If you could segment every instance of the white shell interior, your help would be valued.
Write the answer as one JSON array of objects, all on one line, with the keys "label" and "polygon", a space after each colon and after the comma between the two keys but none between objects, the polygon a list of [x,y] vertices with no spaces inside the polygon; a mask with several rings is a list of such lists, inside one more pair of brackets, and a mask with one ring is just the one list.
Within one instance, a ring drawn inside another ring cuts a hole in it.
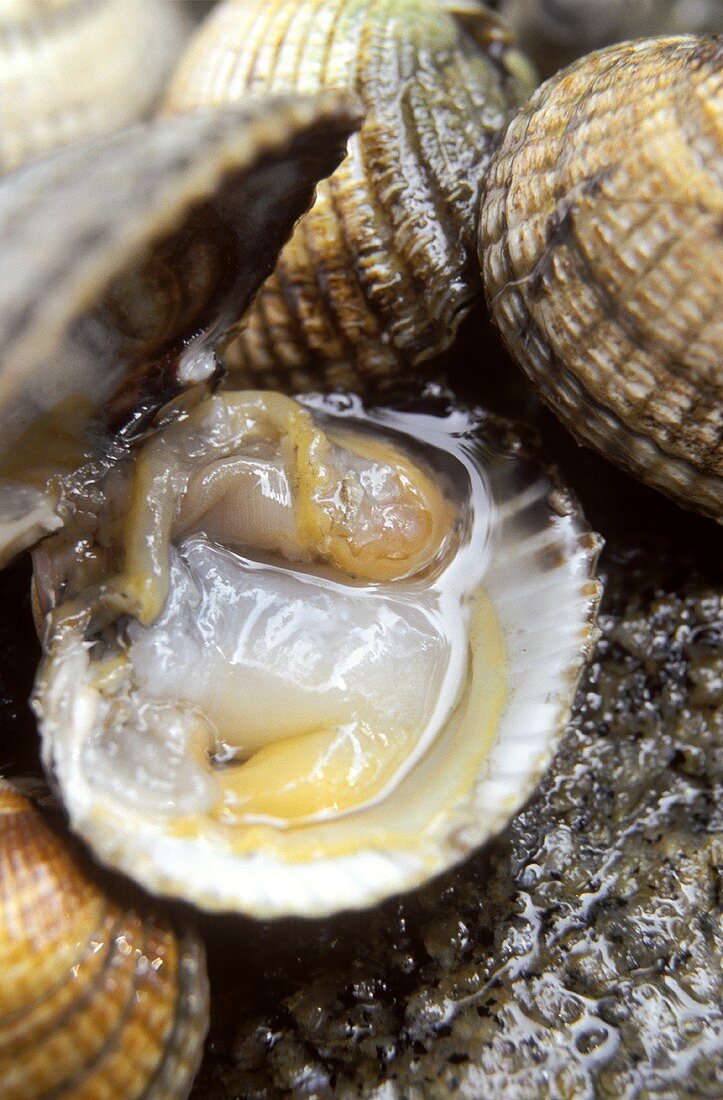
[{"label": "white shell interior", "polygon": [[[190,838],[168,827],[168,816],[134,808],[130,799],[91,768],[97,731],[98,691],[90,684],[88,648],[79,629],[69,626],[57,634],[37,684],[36,707],[40,715],[46,765],[60,786],[73,828],[86,838],[101,859],[120,868],[155,892],[182,897],[206,909],[239,911],[262,917],[288,915],[319,916],[342,909],[361,908],[414,886],[454,864],[501,829],[532,792],[550,760],[567,721],[579,675],[595,638],[594,617],[601,589],[593,574],[600,546],[563,490],[515,445],[505,450],[505,431],[483,417],[459,410],[404,412],[391,409],[365,412],[355,399],[312,398],[304,402],[322,413],[357,421],[419,439],[468,471],[475,508],[484,512],[480,525],[450,571],[457,585],[482,584],[500,622],[506,650],[508,695],[490,747],[469,790],[429,811],[410,844],[400,821],[399,840],[328,854],[311,846],[304,858],[287,858],[271,845],[238,854],[214,843],[212,835]],[[430,745],[422,736],[401,777],[382,792],[392,808],[402,779],[407,793],[416,781],[435,784]],[[406,654],[391,674],[392,685],[415,660]],[[140,666],[155,643],[148,634],[136,657]],[[448,699],[439,705],[448,713],[452,705]],[[300,584],[291,568],[289,584]],[[398,813],[408,812],[402,796]]]}]

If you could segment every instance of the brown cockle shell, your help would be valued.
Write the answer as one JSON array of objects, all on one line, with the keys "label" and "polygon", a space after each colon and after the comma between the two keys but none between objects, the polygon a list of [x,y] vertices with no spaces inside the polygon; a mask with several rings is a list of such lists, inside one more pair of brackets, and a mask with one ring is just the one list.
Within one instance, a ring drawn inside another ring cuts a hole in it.
[{"label": "brown cockle shell", "polygon": [[106,1097],[176,1100],[187,1095],[201,1058],[208,1021],[208,988],[202,944],[191,934],[176,935],[168,925],[140,908],[125,908],[112,900],[93,882],[81,857],[49,827],[40,811],[8,782],[0,779],[0,1078],[2,1100],[31,1100],[43,1096],[83,1100]]},{"label": "brown cockle shell", "polygon": [[246,106],[196,112],[191,116],[149,122],[64,149],[0,179],[0,563],[59,523],[56,479],[86,460],[88,423],[115,428],[144,404],[159,405],[181,387],[210,377],[217,366],[213,349],[269,271],[297,219],[310,204],[317,179],[333,170],[344,156],[348,134],[358,125],[358,107],[345,93],[325,92],[313,97],[270,97]]},{"label": "brown cockle shell", "polygon": [[723,520],[723,54],[723,39],[680,37],[626,43],[586,57],[542,86],[511,124],[491,168],[480,221],[480,247],[484,281],[492,313],[511,352],[537,386],[540,394],[576,437],[685,506]]},{"label": "brown cockle shell", "polygon": [[172,0],[32,0],[17,0],[3,4],[0,13],[0,103],[2,107],[2,127],[0,131],[0,173],[60,145],[128,124],[150,109],[181,47],[188,29],[180,5]]},{"label": "brown cockle shell", "polygon": [[169,87],[164,109],[171,113],[283,90],[310,92],[329,85],[349,88],[362,98],[366,114],[360,135],[351,140],[349,155],[334,175],[319,187],[315,205],[301,222],[245,318],[227,363],[242,372],[243,379],[292,391],[325,386],[354,388],[395,378],[449,346],[460,320],[481,292],[474,246],[478,199],[493,140],[513,106],[528,93],[532,81],[526,64],[492,14],[468,0],[448,4],[413,0],[225,0],[199,30]]}]

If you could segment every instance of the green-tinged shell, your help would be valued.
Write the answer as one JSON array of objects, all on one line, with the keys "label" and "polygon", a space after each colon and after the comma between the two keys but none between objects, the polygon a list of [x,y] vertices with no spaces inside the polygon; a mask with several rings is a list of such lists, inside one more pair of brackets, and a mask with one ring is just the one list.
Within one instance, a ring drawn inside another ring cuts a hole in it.
[{"label": "green-tinged shell", "polygon": [[187,1095],[201,1059],[208,1022],[208,987],[203,946],[192,933],[176,934],[172,928],[142,907],[119,904],[95,884],[84,859],[47,824],[43,815],[7,781],[0,780],[0,1094],[4,1100],[29,1100],[52,1096],[62,1100],[99,1100],[102,1096],[151,1100],[180,1100]]},{"label": "green-tinged shell", "polygon": [[86,445],[85,429],[90,419],[121,420],[146,400],[158,403],[181,385],[207,378],[214,370],[213,348],[269,271],[294,222],[310,202],[317,179],[333,170],[344,154],[348,134],[357,124],[356,108],[346,94],[328,92],[315,97],[267,99],[249,106],[197,112],[192,117],[158,120],[62,150],[51,157],[21,169],[0,183],[0,562],[60,521],[55,512],[58,493],[48,479],[76,465]]},{"label": "green-tinged shell", "polygon": [[164,107],[169,113],[291,88],[306,93],[328,85],[349,88],[361,97],[367,114],[359,136],[350,142],[350,154],[331,179],[319,187],[315,206],[302,220],[244,320],[226,358],[245,378],[291,390],[325,386],[353,388],[396,379],[450,345],[459,322],[481,292],[474,242],[479,194],[493,140],[511,108],[529,91],[529,70],[494,17],[473,2],[443,3],[416,0],[226,0],[201,28],[171,82]]},{"label": "green-tinged shell", "polygon": [[180,5],[172,0],[48,0],[15,0],[0,7],[0,100],[2,120],[0,131],[0,173],[62,144],[128,124],[150,110],[175,59],[180,52],[188,28]]},{"label": "green-tinged shell", "polygon": [[549,404],[575,436],[685,506],[723,520],[723,70],[723,39],[684,37],[627,43],[589,56],[546,83],[512,122],[491,168],[480,221],[480,248],[486,289],[492,312],[510,349]]}]

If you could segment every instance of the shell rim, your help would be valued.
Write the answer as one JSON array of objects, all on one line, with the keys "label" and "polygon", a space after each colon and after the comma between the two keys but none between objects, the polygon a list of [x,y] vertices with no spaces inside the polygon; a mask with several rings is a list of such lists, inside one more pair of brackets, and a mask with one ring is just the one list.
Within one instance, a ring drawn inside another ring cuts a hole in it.
[{"label": "shell rim", "polygon": [[[205,882],[195,876],[189,890],[188,858],[183,839],[150,832],[140,839],[126,824],[126,833],[115,831],[113,816],[99,813],[97,795],[94,806],[81,798],[71,807],[63,798],[71,829],[89,845],[96,858],[134,879],[145,889],[172,900],[188,902],[209,913],[236,913],[262,919],[289,917],[320,918],[340,912],[367,909],[391,897],[408,892],[457,865],[498,836],[530,798],[550,764],[565,731],[581,676],[599,635],[596,619],[603,590],[596,568],[604,540],[591,529],[574,494],[564,485],[556,467],[541,456],[538,443],[520,426],[472,406],[461,406],[484,425],[509,457],[521,457],[530,462],[547,483],[546,499],[561,494],[565,507],[555,510],[563,527],[558,541],[566,568],[579,569],[575,591],[580,608],[575,644],[567,659],[562,681],[554,692],[555,716],[522,781],[514,784],[514,798],[507,797],[479,828],[480,812],[495,780],[478,776],[467,797],[475,820],[456,825],[453,812],[446,815],[444,828],[434,832],[414,854],[400,848],[384,852],[368,847],[350,855],[293,863],[263,852],[237,856],[202,845],[199,866]],[[40,698],[45,678],[57,681],[46,655],[40,667],[33,699],[41,731],[43,765],[60,798],[70,772],[78,765],[80,738],[74,734],[65,748],[57,747],[53,735],[44,728],[45,705]],[[77,638],[61,659],[70,685],[77,683],[88,644]],[[329,409],[334,396],[304,395],[299,399],[309,406]],[[486,762],[499,746],[499,733],[511,703],[508,698]],[[452,395],[431,384],[424,392],[436,398]],[[62,689],[54,683],[50,695]]]}]

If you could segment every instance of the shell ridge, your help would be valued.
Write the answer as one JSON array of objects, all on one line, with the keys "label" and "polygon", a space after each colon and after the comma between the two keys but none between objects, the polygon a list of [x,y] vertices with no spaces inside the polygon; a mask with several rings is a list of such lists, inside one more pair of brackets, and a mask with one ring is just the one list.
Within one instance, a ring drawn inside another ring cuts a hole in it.
[{"label": "shell ridge", "polygon": [[[353,243],[348,226],[356,211],[358,195],[363,200],[364,181],[358,179],[357,168],[363,157],[362,136],[356,134],[350,144],[349,157],[325,183],[324,192],[329,201],[336,239],[339,246],[338,263],[333,264],[335,279],[317,283],[320,308],[324,310],[330,329],[347,351],[352,352],[352,337],[346,333],[340,318],[346,314],[352,330],[360,341],[372,339],[380,333],[379,321],[374,311],[367,308],[371,300],[373,285],[362,262],[362,245]],[[322,85],[330,78],[329,67],[334,54],[334,46],[345,44],[358,57],[363,56],[364,26],[363,20],[350,18],[346,9],[345,18],[337,23],[329,39],[324,66],[320,75]],[[362,96],[364,80],[357,63],[349,73],[348,83]],[[374,242],[380,261],[384,253],[383,242]],[[340,276],[338,294],[334,289],[338,272]],[[319,350],[326,355],[321,344]]]},{"label": "shell ridge", "polygon": [[[679,246],[686,247],[682,231],[665,238],[659,250],[625,287],[625,295],[616,295],[614,289],[606,286],[583,236],[577,231],[574,203],[569,210],[569,229],[563,241],[552,246],[560,249],[570,246],[570,265],[575,275],[596,299],[599,308],[581,330],[574,329],[574,341],[586,350],[581,357],[582,363],[590,363],[594,346],[607,346],[607,338],[594,344],[591,337],[603,330],[614,327],[626,336],[631,349],[628,359],[631,384],[638,384],[634,370],[635,355],[632,349],[644,345],[657,352],[656,366],[676,379],[690,372],[690,366],[681,359],[690,341],[691,327],[700,332],[707,322],[718,314],[721,303],[713,298],[702,318],[693,319],[690,328],[679,336],[677,347],[657,334],[656,330],[643,325],[631,310],[631,292],[645,281],[649,275],[662,267],[662,261]],[[636,420],[645,415],[647,409],[661,405],[661,389],[647,372],[639,378],[647,392],[618,392],[615,406],[622,422],[633,428]],[[662,450],[682,457],[694,442],[690,433],[680,444],[676,434],[671,437],[659,430],[658,443]],[[610,391],[605,392],[603,375],[599,372],[590,378],[585,388],[599,408],[603,406],[605,397],[610,400]],[[715,400],[715,381],[696,371],[698,388]],[[688,287],[697,283],[697,272],[692,268],[686,278],[677,284],[677,297],[682,300]],[[646,213],[631,229],[639,229],[648,217]],[[666,388],[662,403],[664,411],[670,396]],[[545,326],[542,330],[548,341],[553,330]],[[705,425],[700,423],[695,435],[703,435]],[[542,263],[549,263],[550,257],[548,252],[541,257]]]},{"label": "shell ridge", "polygon": [[[428,224],[426,246],[431,251],[438,252],[434,239],[438,231],[443,237],[442,249],[459,269],[459,273],[443,279],[441,269],[432,269],[423,300],[428,313],[427,326],[435,330],[431,337],[435,345],[435,352],[442,350],[452,341],[457,327],[453,322],[458,310],[464,310],[483,292],[475,265],[465,245],[465,226],[454,219],[454,204],[445,202],[448,197],[439,188],[439,173],[429,150],[425,151],[424,129],[420,114],[423,104],[415,80],[403,88],[400,100],[401,116],[407,120],[404,131],[409,140],[410,150],[427,185],[425,191],[435,212],[434,235]],[[419,334],[415,341],[414,356],[420,359],[425,357],[425,344],[430,337],[428,332]],[[439,137],[434,118],[430,113],[428,117],[430,132]],[[419,239],[425,243],[425,234],[418,225],[414,227]],[[449,163],[440,142],[439,152],[441,160]]]},{"label": "shell ridge", "polygon": [[442,137],[441,128],[438,116],[444,115],[436,100],[432,109],[420,94],[427,78],[423,56],[417,59],[417,70],[400,86],[399,103],[401,118],[406,121],[401,130],[410,155],[421,171],[422,181],[415,180],[415,190],[422,183],[434,209],[435,219],[449,251],[457,258],[462,250],[461,235],[464,227],[455,219],[456,209],[453,203],[446,204],[442,181],[446,168],[448,176],[453,171]]},{"label": "shell ridge", "polygon": [[[258,309],[261,330],[267,332],[268,347],[283,357],[290,354],[295,344],[305,338],[304,324],[300,310],[305,296],[296,294],[294,288],[299,284],[299,273],[310,269],[318,276],[316,257],[310,262],[290,262],[290,248],[288,244],[280,253],[275,270],[260,290],[252,307],[253,316]],[[273,87],[277,84],[277,71],[285,57],[283,47],[289,37],[294,40],[291,29],[297,21],[301,23],[301,32],[296,35],[296,50],[291,70],[291,80],[296,83],[305,58],[305,49],[308,44],[308,35],[303,34],[305,27],[314,27],[314,21],[305,19],[301,7],[283,1],[267,11],[266,26],[272,25],[275,38],[274,54],[265,77],[261,78],[264,86]],[[308,236],[305,230],[306,219],[302,218],[294,229],[292,237],[293,245],[311,259]],[[286,316],[273,309],[274,298],[279,290],[286,309]],[[252,87],[251,83],[259,57],[257,51],[247,78],[247,86]],[[284,87],[289,75],[285,65],[278,80],[280,88]],[[280,30],[276,23],[279,5],[284,12],[285,20]],[[247,315],[241,331],[248,332],[249,328],[258,328]],[[317,295],[314,304],[321,307],[325,304],[322,296]],[[309,86],[322,87],[322,81],[315,79]],[[323,7],[323,0],[316,0],[316,12]],[[319,324],[319,311],[314,310],[315,321]],[[274,335],[281,323],[281,338]],[[305,65],[305,81],[308,81],[308,71]],[[324,189],[323,181],[316,193]],[[331,316],[332,311],[326,309],[326,315]],[[294,366],[293,360],[287,365]]]},{"label": "shell ridge", "polygon": [[[597,403],[578,378],[558,363],[559,376],[564,377],[570,392],[548,386],[550,404],[555,404],[561,399],[568,405],[570,418],[569,429],[580,444],[589,445],[589,439],[575,428],[574,417],[582,404],[589,409],[595,408],[602,426],[597,426],[596,421],[586,424],[585,429],[592,438],[596,438],[599,449],[608,451],[615,456],[624,469],[634,475],[636,471],[636,463],[629,453],[635,447],[646,450],[651,468],[650,479],[652,484],[662,492],[668,492],[666,486],[668,479],[674,482],[682,493],[691,483],[691,470],[686,460],[667,453],[654,441],[633,428],[627,427],[632,440],[626,441],[617,430],[613,436],[607,426],[609,415],[606,405]],[[700,476],[700,490],[702,499],[712,511],[720,506],[720,493],[715,476],[703,472]]]},{"label": "shell ridge", "polygon": [[[177,1040],[177,1032],[179,1024],[179,1017],[183,1016],[182,1007],[186,994],[184,977],[181,973],[182,960],[180,951],[173,960],[173,973],[178,979],[172,1015],[167,1024],[161,1040],[167,1050],[167,1056],[157,1064],[145,1084],[138,1100],[147,1100],[151,1098],[165,1095],[165,1079],[173,1069],[173,1056],[169,1061],[168,1050]],[[152,949],[154,929],[147,917],[142,924],[143,944],[139,949],[148,963],[148,970],[154,970],[150,957],[158,952]],[[138,982],[149,976],[148,972],[142,975],[137,967],[134,976]],[[140,1024],[150,1028],[152,1021],[140,1019]],[[168,959],[162,958],[161,967],[169,967]],[[134,988],[133,997],[139,993]]]},{"label": "shell ridge", "polygon": [[[274,59],[263,76],[263,87],[278,87],[280,92],[292,87],[297,89],[310,31],[315,28],[318,14],[325,0],[310,0],[311,7],[308,12],[302,4],[290,4],[290,17],[284,28],[283,34],[278,36],[278,47],[274,52]],[[316,65],[310,68],[313,73],[312,88],[320,87],[316,73]],[[307,79],[306,66],[303,79]]]},{"label": "shell ridge", "polygon": [[[280,29],[279,22],[279,8],[284,8],[283,0],[279,0],[273,7],[265,9],[260,5],[237,5],[234,10],[220,3],[215,10],[220,24],[224,16],[228,18],[232,11],[239,14],[246,22],[239,27],[238,33],[243,33],[245,40],[251,45],[248,53],[236,51],[235,62],[227,77],[221,65],[216,66],[216,77],[214,83],[214,101],[222,101],[227,78],[230,87],[253,89],[256,68],[261,51],[266,48],[266,42],[274,41],[274,50],[272,69],[278,64],[281,41],[293,16],[293,9],[287,7],[285,21]],[[205,73],[209,74],[214,72],[214,66],[206,66]],[[246,72],[242,67],[242,59],[246,62]]]},{"label": "shell ridge", "polygon": [[[670,103],[680,130],[684,133],[687,146],[700,172],[711,178],[711,185],[723,189],[723,158],[715,154],[720,142],[721,114],[723,110],[723,43],[718,49],[715,63],[719,68],[711,67],[710,74],[713,79],[718,78],[711,90],[691,80],[692,73],[684,69],[681,61],[679,79],[671,89]],[[705,105],[718,102],[718,112],[706,111]],[[721,212],[721,202],[720,197],[717,204],[717,213]],[[703,69],[702,60],[696,68]]]},{"label": "shell ridge", "polygon": [[[98,957],[98,952],[94,944],[97,940],[100,927],[108,926],[109,931],[105,939],[105,946],[103,950],[103,964],[80,999],[74,999],[67,1005],[62,1014],[53,1021],[53,1030],[60,1030],[101,988],[112,963],[112,946],[116,929],[121,930],[121,914],[112,910],[110,906],[105,906],[98,914],[97,918],[85,944],[81,949],[78,964],[81,968],[90,961]],[[62,974],[54,985],[46,987],[39,996],[12,1013],[6,1014],[0,1019],[0,1026],[4,1028],[22,1023],[24,1019],[37,1009],[56,999],[67,979]],[[18,1052],[27,1044],[35,1041],[35,1035],[31,1033],[23,1039],[13,1036],[13,1043],[19,1043]]]},{"label": "shell ridge", "polygon": [[[435,66],[426,48],[414,54],[407,79],[400,82],[399,101],[400,116],[403,121],[400,132],[409,152],[409,161],[421,172],[425,192],[434,210],[433,227],[427,226],[426,233],[441,232],[443,239],[442,248],[463,273],[452,284],[439,273],[439,292],[431,300],[428,293],[426,302],[435,325],[444,326],[449,311],[456,312],[450,299],[463,290],[470,274],[473,261],[464,242],[473,224],[474,198],[458,203],[454,198],[464,179],[463,192],[470,188],[479,193],[479,178],[485,161],[474,157],[474,164],[465,165],[470,155],[447,124],[454,92],[463,94],[470,109],[478,109],[461,63],[472,59],[472,51],[461,28],[456,33],[458,51],[450,49],[437,57]],[[418,192],[421,181],[415,178],[412,185],[407,175],[402,178],[408,190]],[[471,285],[465,297],[471,302],[478,294]],[[455,142],[455,166],[450,161],[450,142]],[[433,38],[431,31],[418,35],[424,40]],[[401,206],[402,224],[408,208],[406,203]],[[474,176],[474,186],[468,182],[470,176]],[[456,308],[465,308],[466,300]],[[463,165],[471,170],[463,173]]]},{"label": "shell ridge", "polygon": [[[268,281],[227,344],[225,358],[231,374],[269,381],[269,373],[288,391],[289,373],[295,386],[313,384],[314,371],[328,384],[357,386],[356,379],[382,384],[392,382],[407,366],[435,356],[449,346],[461,317],[482,293],[473,253],[475,200],[491,151],[493,130],[500,125],[524,78],[500,65],[492,47],[505,51],[508,41],[473,33],[477,9],[450,12],[435,0],[261,0],[244,7],[239,0],[228,0],[214,19],[203,28],[166,96],[166,112],[198,102],[212,84],[214,97],[232,98],[270,88],[344,85],[360,94],[369,110],[358,145],[324,189],[282,253],[284,289]],[[269,33],[268,48],[260,47],[247,11],[251,5]],[[292,321],[283,316],[292,293],[303,298]],[[238,55],[235,63],[220,55],[221,41]],[[194,65],[203,77],[196,89],[191,85]],[[241,26],[252,39],[244,42]]]},{"label": "shell ridge", "polygon": [[[375,161],[379,153],[374,147],[379,129],[385,128],[386,121],[380,110],[380,100],[374,104],[374,133],[370,129],[360,135],[359,151],[375,226],[374,235],[380,238],[379,256],[374,258],[390,269],[390,276],[373,286],[373,297],[367,299],[369,306],[383,318],[388,316],[398,324],[400,315],[397,311],[400,301],[415,303],[417,294],[425,291],[408,259],[396,246],[395,228],[388,202],[388,197],[382,193],[383,179]],[[385,27],[370,22],[363,27],[360,55],[370,58],[369,70],[365,67],[364,73],[367,83],[376,90],[380,84],[394,83],[385,75],[391,65],[394,78],[399,76],[398,44],[393,41],[388,52],[384,48]],[[393,339],[391,351],[397,356],[404,353],[404,346],[400,347],[397,339]],[[412,307],[418,323],[423,320],[420,302]],[[401,284],[393,297],[389,290],[394,283]],[[383,154],[388,157],[391,151],[385,148]],[[366,96],[371,95],[367,86]],[[410,321],[404,316],[404,324]]]},{"label": "shell ridge", "polygon": [[[53,1090],[58,1095],[72,1088],[75,1093],[83,1083],[99,1072],[99,1067],[117,1053],[117,1039],[133,1014],[133,1009],[136,999],[139,975],[137,967],[132,973],[124,992],[123,1006],[120,1012],[116,1015],[112,1029],[106,1034],[102,1043],[94,1049],[89,1060],[84,1060],[81,1072],[73,1071],[67,1076],[56,1083]],[[119,951],[120,939],[126,940],[125,935],[112,941],[107,970],[116,969],[112,986],[113,996],[117,996],[118,988],[123,989],[123,980],[127,977],[122,971],[118,973],[118,959],[123,953]]]},{"label": "shell ridge", "polygon": [[[321,207],[312,207],[308,216],[298,223],[297,232],[311,263],[299,264],[301,271],[310,270],[316,285],[313,295],[315,323],[326,322],[326,333],[317,340],[313,341],[313,328],[307,329],[305,337],[302,323],[297,339],[307,340],[313,351],[322,350],[326,359],[345,358],[352,352],[352,341],[340,319],[343,315],[353,313],[363,319],[365,315],[364,304],[367,299],[367,293],[360,277],[358,258],[351,244],[346,228],[347,220],[344,215],[343,191],[349,171],[349,160],[358,154],[360,139],[356,134],[350,144],[348,158],[331,177],[322,183],[322,193],[329,203],[330,218]],[[331,20],[321,51],[323,59],[319,73],[319,86],[326,86],[329,81],[329,68],[338,40],[347,41],[351,32],[355,36],[359,34],[360,26],[358,19],[350,28],[345,3],[338,5],[336,13],[342,12],[342,17]],[[337,270],[353,274],[352,286],[342,285],[338,296],[334,289],[336,280],[328,277],[323,253],[315,246],[313,230],[318,211],[322,241],[325,231],[334,233],[336,248],[331,253],[334,260],[338,249],[341,261],[329,274],[335,274]],[[348,298],[358,286],[360,299],[351,304]],[[350,72],[347,84],[351,87],[358,84],[356,74]],[[338,349],[335,356],[333,349],[335,343]]]},{"label": "shell ridge", "polygon": [[[699,477],[702,508],[720,514],[720,495],[715,499],[715,475],[723,470],[723,436],[717,318],[723,299],[723,259],[717,227],[723,203],[718,177],[721,107],[715,90],[723,72],[708,82],[702,56],[696,73],[689,65],[697,40],[681,38],[622,45],[580,61],[545,84],[512,124],[495,158],[480,222],[480,247],[489,304],[502,329],[506,345],[576,438],[602,449],[628,470],[643,469],[654,486],[684,499]],[[594,196],[584,192],[613,158],[615,165]],[[636,134],[635,159],[625,153],[627,133]],[[698,126],[695,112],[705,110],[706,122]],[[705,56],[717,56],[718,48],[706,47]]]},{"label": "shell ridge", "polygon": [[203,1045],[199,1046],[195,1058],[188,1062],[188,1041],[194,1031],[198,1030],[208,1013],[209,1001],[209,984],[205,974],[205,954],[199,942],[183,939],[184,949],[178,970],[180,981],[172,1029],[169,1039],[169,1052],[146,1090],[143,1100],[183,1100],[188,1094],[203,1057]]},{"label": "shell ridge", "polygon": [[[331,296],[327,299],[323,273],[318,262],[309,262],[312,256],[318,261],[318,253],[312,253],[308,217],[298,222],[291,240],[280,254],[275,271],[261,289],[250,312],[239,325],[240,346],[252,353],[246,357],[251,376],[261,375],[270,368],[276,355],[291,370],[302,366],[302,359],[294,348],[306,346],[332,362],[331,369],[339,372],[342,365],[335,362],[326,345],[331,340],[341,339],[345,348],[350,349],[351,345],[338,321],[338,307]],[[337,189],[345,187],[349,161],[349,157],[340,168],[340,176],[323,182],[316,193],[329,198],[331,210],[311,208],[311,221],[318,219],[322,232],[334,231],[340,244],[346,246],[345,219],[340,208]],[[331,58],[334,41],[341,28],[346,36],[360,34],[360,20],[350,21],[346,15],[347,1],[341,0],[333,10],[336,17],[330,20],[323,69],[325,74]],[[311,71],[315,73],[320,60],[312,53],[305,68],[305,80],[308,84]],[[285,1],[284,6],[289,16],[282,35],[286,34],[290,20],[295,13],[301,18],[301,10]],[[266,361],[255,365],[259,339],[263,339],[268,349],[264,356]],[[272,308],[279,291],[286,308],[286,315]],[[356,257],[351,252],[349,269],[358,274],[359,269]],[[366,299],[363,285],[358,315],[364,316]],[[352,159],[359,140],[356,135],[350,145]],[[352,72],[346,82],[350,88],[358,82]],[[267,82],[274,84],[275,71],[271,65]],[[314,25],[308,22],[309,36],[313,35]],[[314,332],[325,322],[326,332]],[[314,76],[314,83],[320,86],[324,80]],[[301,66],[303,58],[299,55],[296,66]],[[279,338],[274,338],[274,331],[279,330]],[[311,328],[305,328],[305,318]],[[339,356],[345,353],[337,348]]]},{"label": "shell ridge", "polygon": [[[605,427],[609,416],[606,406],[598,403],[586,389],[580,379],[565,367],[553,354],[534,318],[525,308],[525,316],[516,320],[516,327],[526,346],[535,344],[535,352],[559,377],[565,379],[566,386],[555,387],[551,382],[549,371],[534,374],[535,385],[545,401],[555,409],[561,405],[569,410],[565,421],[570,431],[580,444],[589,446],[594,439],[599,449],[613,453],[617,461],[629,472],[635,474],[637,466],[635,459],[630,457],[631,443],[626,444],[617,431],[614,435]],[[669,492],[667,482],[670,478],[681,493],[685,493],[693,475],[685,461],[666,454],[652,440],[630,429],[636,447],[646,450],[651,467],[650,482],[662,492]],[[714,514],[720,506],[720,495],[715,476],[702,474],[700,482],[701,501]],[[502,310],[508,302],[517,316],[524,300],[521,296],[508,293],[518,284],[512,283],[500,286],[494,305]],[[600,422],[595,418],[589,418],[584,433],[577,428],[577,410],[582,406],[595,409]],[[516,349],[506,325],[501,331],[503,341],[513,357]],[[527,371],[525,363],[519,359],[521,365]],[[489,262],[489,250],[484,261]]]},{"label": "shell ridge", "polygon": [[[0,781],[2,887],[10,890],[14,878],[16,904],[22,923],[13,932],[11,903],[1,909],[0,948],[4,979],[13,981],[13,995],[18,998],[17,1009],[0,1017],[0,1093],[21,1100],[29,1096],[140,1096],[147,1075],[166,1059],[165,1043],[170,1012],[176,1013],[179,994],[188,1007],[188,1050],[179,1053],[176,1096],[190,1089],[189,1065],[197,1069],[206,1025],[203,973],[197,973],[182,987],[174,971],[187,950],[197,960],[201,950],[186,934],[180,955],[170,927],[156,923],[150,913],[143,919],[103,893],[94,880],[90,862],[75,843],[66,848],[47,816],[6,782]],[[18,974],[12,968],[17,935],[17,947],[25,947]],[[82,903],[77,900],[77,882],[84,895]]]}]

